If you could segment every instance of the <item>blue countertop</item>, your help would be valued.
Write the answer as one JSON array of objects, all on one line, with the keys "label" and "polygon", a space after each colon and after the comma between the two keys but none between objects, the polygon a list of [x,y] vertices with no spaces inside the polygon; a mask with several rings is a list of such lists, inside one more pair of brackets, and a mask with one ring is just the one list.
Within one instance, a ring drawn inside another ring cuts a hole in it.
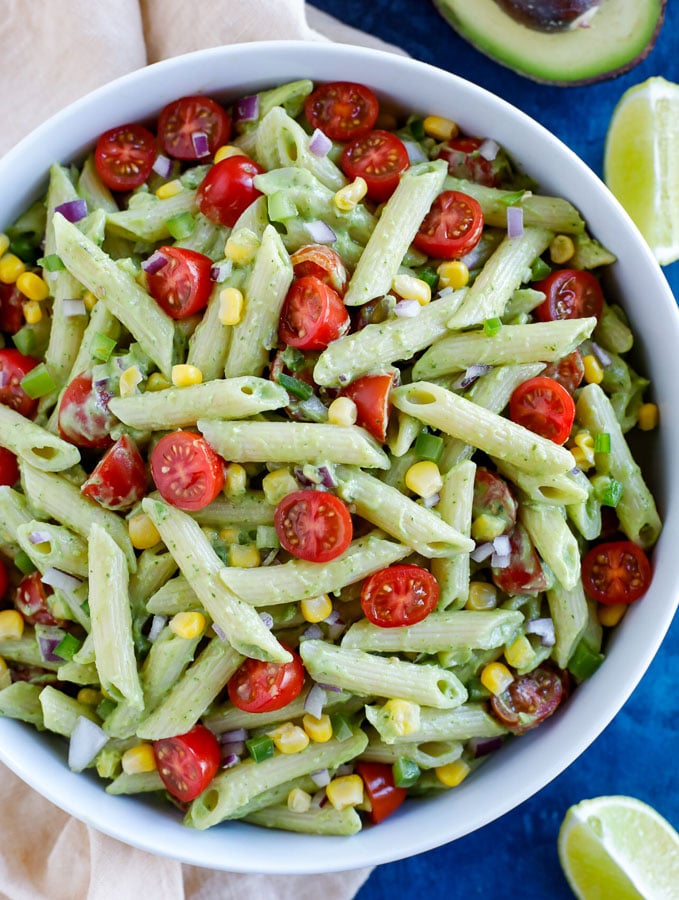
[{"label": "blue countertop", "polygon": [[[542,791],[509,814],[473,834],[441,848],[377,868],[358,895],[358,900],[402,900],[425,897],[429,900],[500,896],[506,892],[523,900],[568,900],[573,897],[560,871],[556,848],[558,829],[568,807],[586,797],[609,794],[627,794],[648,802],[679,828],[679,794],[671,751],[677,747],[677,659],[679,655],[679,621],[675,621],[654,661],[629,701],[597,741],[569,768]],[[493,91],[535,118],[571,147],[597,174],[601,175],[604,140],[613,107],[627,88],[657,74],[679,83],[679,4],[668,3],[665,23],[655,47],[647,59],[622,76],[592,85],[566,88],[538,84],[499,66],[472,48],[447,26],[429,0],[312,0],[317,7],[354,26],[402,47],[413,57],[448,70]],[[679,261],[664,270],[675,296],[679,299]]]}]

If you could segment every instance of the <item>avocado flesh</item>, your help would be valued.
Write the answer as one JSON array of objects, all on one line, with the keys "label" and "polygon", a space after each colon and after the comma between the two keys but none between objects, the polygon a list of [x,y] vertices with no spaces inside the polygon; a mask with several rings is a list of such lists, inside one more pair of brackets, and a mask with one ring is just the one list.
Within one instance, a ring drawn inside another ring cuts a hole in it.
[{"label": "avocado flesh", "polygon": [[652,49],[663,20],[666,0],[603,0],[589,26],[561,32],[539,32],[516,21],[493,0],[433,0],[439,11],[459,34],[495,61],[537,81],[569,85],[589,83],[613,77],[631,68],[645,57]]}]

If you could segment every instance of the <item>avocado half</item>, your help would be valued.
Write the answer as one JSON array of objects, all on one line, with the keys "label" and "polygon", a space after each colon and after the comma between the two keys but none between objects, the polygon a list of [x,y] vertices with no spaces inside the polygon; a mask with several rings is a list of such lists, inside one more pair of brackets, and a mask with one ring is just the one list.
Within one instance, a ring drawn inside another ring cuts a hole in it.
[{"label": "avocado half", "polygon": [[663,22],[666,0],[603,0],[586,26],[562,31],[545,32],[528,27],[511,16],[494,0],[434,0],[435,5],[456,31],[479,50],[497,62],[536,81],[566,86],[591,83],[614,77],[630,69],[648,55],[654,45]]}]

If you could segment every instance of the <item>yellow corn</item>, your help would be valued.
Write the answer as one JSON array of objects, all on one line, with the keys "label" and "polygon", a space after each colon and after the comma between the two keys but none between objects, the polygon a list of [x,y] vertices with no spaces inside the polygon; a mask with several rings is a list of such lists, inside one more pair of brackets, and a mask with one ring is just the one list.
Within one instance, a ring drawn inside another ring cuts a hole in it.
[{"label": "yellow corn", "polygon": [[24,620],[21,614],[16,610],[12,609],[0,610],[0,639],[18,639],[22,637],[24,630]]},{"label": "yellow corn", "polygon": [[428,136],[440,141],[446,141],[455,138],[459,133],[459,129],[456,123],[452,120],[436,115],[425,116],[422,124],[425,132]]},{"label": "yellow corn", "polygon": [[575,244],[570,236],[563,234],[557,234],[550,243],[549,248],[550,259],[554,264],[561,265],[571,260],[575,253]]},{"label": "yellow corn", "polygon": [[330,740],[333,734],[331,721],[329,715],[323,713],[319,719],[307,713],[303,717],[302,723],[305,731],[311,740],[320,743],[324,743]]},{"label": "yellow corn", "polygon": [[495,586],[489,583],[478,581],[472,581],[469,585],[469,590],[465,608],[473,610],[482,611],[496,608],[497,603],[497,590]]},{"label": "yellow corn", "polygon": [[312,796],[307,792],[300,788],[294,788],[288,793],[287,802],[288,809],[292,812],[303,813],[308,811],[311,806]]},{"label": "yellow corn", "polygon": [[234,145],[222,145],[217,150],[214,157],[214,162],[215,164],[229,157],[239,155],[245,156],[246,154],[241,148]]},{"label": "yellow corn", "polygon": [[597,611],[597,616],[601,625],[609,627],[614,627],[619,623],[625,614],[628,608],[627,604],[616,604],[614,605],[600,605]]},{"label": "yellow corn", "polygon": [[255,233],[246,228],[242,228],[231,234],[227,240],[225,246],[225,257],[238,264],[244,265],[250,262],[254,257],[261,243]]},{"label": "yellow corn", "polygon": [[191,639],[203,634],[207,625],[205,616],[199,611],[183,611],[175,614],[170,620],[169,625],[171,631],[180,638]]},{"label": "yellow corn", "polygon": [[247,489],[247,472],[245,468],[238,463],[229,463],[224,469],[225,482],[224,483],[224,490],[227,496],[231,498],[244,494]]},{"label": "yellow corn", "polygon": [[340,426],[350,426],[355,424],[357,420],[357,408],[355,403],[350,397],[337,397],[330,405],[328,409],[328,423]]},{"label": "yellow corn", "polygon": [[481,672],[480,679],[484,687],[494,695],[498,695],[504,692],[514,680],[511,672],[503,663],[497,662],[492,662],[485,666]]},{"label": "yellow corn", "polygon": [[603,381],[604,373],[602,367],[597,358],[593,354],[589,354],[583,357],[584,375],[585,380],[589,383],[599,384]]},{"label": "yellow corn", "polygon": [[162,185],[155,191],[155,195],[160,199],[168,199],[181,193],[183,189],[183,185],[179,179],[174,179]]},{"label": "yellow corn", "polygon": [[219,538],[226,544],[238,544],[240,537],[240,529],[232,526],[223,528],[219,532]]},{"label": "yellow corn", "polygon": [[166,389],[171,386],[171,382],[160,372],[154,372],[149,377],[146,384],[146,391],[154,392]]},{"label": "yellow corn", "polygon": [[478,542],[487,542],[492,541],[504,532],[507,525],[506,521],[500,517],[482,513],[474,519],[471,526],[471,535],[474,540]]},{"label": "yellow corn", "polygon": [[6,253],[9,248],[10,244],[10,240],[8,236],[4,233],[0,233],[0,258]]},{"label": "yellow corn", "polygon": [[7,284],[12,284],[16,282],[20,275],[26,271],[26,265],[21,259],[14,254],[10,253],[5,253],[0,260],[0,282]]},{"label": "yellow corn", "polygon": [[595,458],[594,448],[595,444],[594,439],[590,432],[586,430],[579,430],[574,436],[573,441],[576,447],[580,449],[586,462],[592,465],[594,464]]},{"label": "yellow corn", "polygon": [[123,771],[127,774],[135,774],[149,772],[153,771],[157,768],[152,744],[148,743],[141,743],[125,751],[122,757],[121,762]]},{"label": "yellow corn", "polygon": [[134,365],[123,371],[120,377],[119,386],[120,396],[124,398],[135,394],[142,379],[142,375],[138,366]]},{"label": "yellow corn", "polygon": [[219,308],[219,316],[220,322],[224,325],[237,325],[241,320],[243,315],[244,303],[244,298],[242,293],[239,289],[232,287],[226,287],[221,290],[219,294],[220,307]]},{"label": "yellow corn", "polygon": [[367,183],[362,177],[358,176],[355,180],[343,187],[336,192],[333,199],[337,208],[342,211],[350,211],[356,207],[367,194]]},{"label": "yellow corn", "polygon": [[387,715],[389,721],[397,735],[403,737],[418,731],[420,724],[420,706],[414,702],[399,698],[392,698],[386,702],[382,708],[382,713]]},{"label": "yellow corn", "polygon": [[420,305],[427,305],[431,300],[431,288],[429,284],[423,280],[408,274],[400,274],[395,277],[392,282],[392,290],[402,298],[409,300],[417,300]]},{"label": "yellow corn", "polygon": [[90,291],[86,291],[83,296],[83,301],[88,312],[91,312],[94,307],[97,303],[98,299],[95,294]]},{"label": "yellow corn", "polygon": [[520,635],[504,650],[504,655],[508,664],[516,668],[524,668],[534,661],[535,657],[535,652],[528,638],[524,635]]},{"label": "yellow corn", "polygon": [[201,384],[203,380],[203,376],[201,371],[198,367],[188,364],[173,365],[171,373],[172,383],[177,387],[185,387],[193,385]]},{"label": "yellow corn", "polygon": [[27,271],[19,275],[16,282],[17,289],[30,300],[35,301],[41,301],[46,299],[49,295],[49,288],[45,280],[35,273]]},{"label": "yellow corn", "polygon": [[638,425],[641,430],[646,431],[654,430],[658,426],[659,420],[659,407],[654,403],[643,403],[639,409]]},{"label": "yellow corn", "polygon": [[300,601],[300,606],[303,617],[307,622],[316,623],[323,621],[329,616],[333,608],[331,600],[327,594],[323,594],[313,598],[304,599]]},{"label": "yellow corn", "polygon": [[102,696],[101,692],[95,689],[88,687],[84,687],[78,691],[76,699],[82,704],[90,706],[96,706],[101,702]]},{"label": "yellow corn", "polygon": [[424,498],[430,497],[440,491],[443,485],[443,480],[437,464],[429,460],[421,460],[413,465],[406,471],[405,478],[405,483],[409,490]]},{"label": "yellow corn", "polygon": [[286,722],[278,726],[268,733],[272,739],[277,749],[284,754],[292,754],[300,752],[308,746],[310,742],[309,736],[303,728],[290,722]]},{"label": "yellow corn", "polygon": [[36,324],[42,320],[42,311],[39,301],[30,300],[23,304],[23,312],[24,318],[27,324]]},{"label": "yellow corn", "polygon": [[282,498],[299,489],[298,483],[288,468],[284,467],[268,473],[262,480],[262,488],[267,502],[272,505],[277,505]]},{"label": "yellow corn", "polygon": [[454,290],[460,289],[468,284],[469,280],[469,271],[467,265],[461,260],[452,260],[441,263],[436,270],[439,277],[439,289],[450,287]]},{"label": "yellow corn", "polygon": [[11,684],[11,676],[10,672],[6,662],[4,658],[0,657],[0,691],[7,687]]},{"label": "yellow corn", "polygon": [[247,544],[243,545],[237,544],[231,544],[228,548],[228,560],[230,566],[244,568],[255,568],[261,565],[261,551],[253,544]]},{"label": "yellow corn", "polygon": [[326,794],[330,802],[335,809],[340,810],[350,807],[360,805],[363,801],[363,794],[364,788],[363,781],[359,775],[351,774],[353,775],[340,776],[332,779],[326,788]]},{"label": "yellow corn", "polygon": [[161,539],[158,531],[149,517],[145,513],[141,513],[133,516],[128,520],[128,531],[131,542],[135,549],[148,549],[155,546]]},{"label": "yellow corn", "polygon": [[451,763],[441,766],[435,768],[435,773],[439,781],[447,787],[453,787],[457,786],[466,778],[470,771],[469,765],[463,759],[459,759]]}]

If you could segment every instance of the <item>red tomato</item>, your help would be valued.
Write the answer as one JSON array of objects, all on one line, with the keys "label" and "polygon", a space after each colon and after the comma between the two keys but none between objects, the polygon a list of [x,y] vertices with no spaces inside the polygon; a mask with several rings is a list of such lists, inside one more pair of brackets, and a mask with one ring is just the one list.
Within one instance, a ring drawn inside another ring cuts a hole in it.
[{"label": "red tomato", "polygon": [[531,593],[546,590],[547,582],[537,554],[523,525],[518,523],[508,535],[510,543],[509,565],[502,567],[493,567],[491,571],[493,583],[501,590],[508,594]]},{"label": "red tomato", "polygon": [[314,276],[330,286],[342,297],[344,293],[348,279],[347,270],[339,254],[332,248],[325,245],[312,244],[301,247],[290,256],[295,277],[300,278],[310,275]]},{"label": "red tomato", "polygon": [[553,272],[546,278],[533,284],[534,289],[545,293],[546,299],[536,308],[535,313],[541,321],[550,321],[560,319],[577,318],[593,316],[600,318],[604,301],[602,289],[596,277],[587,271],[575,269],[560,269]]},{"label": "red tomato", "polygon": [[58,421],[59,432],[62,438],[80,447],[104,449],[111,444],[110,430],[117,420],[108,410],[108,403],[112,396],[104,385],[93,384],[92,375],[83,372],[71,381],[64,392],[59,406]]},{"label": "red tomato", "polygon": [[153,750],[158,772],[168,792],[182,802],[189,802],[196,798],[210,783],[218,771],[221,761],[220,746],[214,734],[201,724],[197,724],[188,733],[154,741]]},{"label": "red tomato", "polygon": [[281,340],[292,347],[308,350],[322,350],[348,330],[350,325],[349,313],[337,292],[313,275],[308,275],[294,281],[288,292],[281,312],[278,330]]},{"label": "red tomato", "polygon": [[200,211],[211,220],[225,226],[233,227],[240,216],[262,193],[253,185],[254,177],[264,172],[263,168],[247,157],[238,155],[221,160],[212,167],[198,189],[197,200]]},{"label": "red tomato", "polygon": [[0,559],[0,600],[3,597],[9,585],[9,578],[5,564]]},{"label": "red tomato", "polygon": [[179,430],[165,435],[160,439],[152,451],[150,463],[152,477],[161,495],[167,502],[180,509],[187,511],[193,511],[202,509],[215,499],[224,486],[224,469],[223,460],[214,451],[203,437],[192,432]]},{"label": "red tomato", "polygon": [[390,374],[362,376],[341,390],[341,394],[352,399],[357,406],[357,424],[363,427],[382,444],[386,439],[386,434],[389,418],[390,405],[389,398],[391,389],[393,385],[393,376]]},{"label": "red tomato", "polygon": [[170,246],[163,246],[157,251],[165,257],[167,261],[160,269],[146,275],[148,290],[163,310],[174,319],[182,319],[202,310],[207,305],[213,285],[210,276],[212,262],[210,258],[193,250]]},{"label": "red tomato", "polygon": [[558,673],[548,667],[539,667],[531,672],[516,678],[502,694],[491,697],[490,702],[493,711],[499,720],[514,734],[522,734],[536,727],[553,714],[566,695],[565,687]]},{"label": "red tomato", "polygon": [[275,510],[274,523],[278,537],[283,548],[296,557],[314,562],[328,562],[343,553],[352,541],[353,526],[349,510],[342,500],[333,494],[324,491],[308,490],[300,490],[292,493],[283,498]]},{"label": "red tomato", "polygon": [[542,372],[542,376],[552,378],[564,387],[569,393],[573,394],[581,382],[584,376],[584,366],[581,352],[577,349],[571,353],[556,362],[548,364]]},{"label": "red tomato", "polygon": [[47,598],[54,592],[51,587],[42,583],[40,573],[36,571],[22,578],[16,589],[14,600],[15,607],[22,615],[27,623],[31,624],[54,625],[59,624],[59,620],[53,616]]},{"label": "red tomato", "polygon": [[376,202],[381,202],[389,198],[398,185],[400,176],[409,166],[409,158],[406,148],[400,139],[388,131],[376,130],[357,138],[345,147],[341,159],[341,167],[349,179],[361,177],[366,181],[368,198]]},{"label": "red tomato", "polygon": [[504,525],[501,533],[508,533],[515,525],[517,516],[518,506],[510,487],[502,478],[485,468],[480,466],[476,468],[473,493],[472,520],[481,515],[489,516],[501,521]]},{"label": "red tomato", "polygon": [[462,257],[475,248],[482,236],[484,224],[483,214],[480,206],[474,198],[458,191],[445,191],[438,195],[424,219],[414,239],[413,243],[416,248],[429,256],[448,259]]},{"label": "red tomato", "polygon": [[292,660],[287,663],[267,662],[251,658],[246,659],[230,679],[228,683],[228,692],[231,702],[240,709],[248,712],[259,713],[277,710],[287,705],[301,693],[305,677],[305,671],[301,658],[290,647],[283,645],[292,655]]},{"label": "red tomato", "polygon": [[98,174],[106,186],[115,191],[125,191],[134,190],[145,182],[150,175],[157,154],[155,137],[148,129],[138,124],[130,124],[114,128],[102,134],[97,141],[94,160]]},{"label": "red tomato", "polygon": [[439,586],[435,577],[427,570],[418,566],[409,564],[400,564],[385,568],[368,577],[363,584],[361,594],[361,606],[366,617],[374,624],[381,627],[393,627],[413,625],[423,620],[435,609],[439,594]]},{"label": "red tomato", "polygon": [[349,141],[364,135],[372,129],[378,117],[379,105],[377,98],[371,89],[364,85],[350,82],[332,82],[320,86],[308,96],[305,102],[305,115],[313,128],[320,128],[331,140]]},{"label": "red tomato", "polygon": [[15,284],[8,284],[0,283],[0,331],[12,335],[16,334],[24,325],[23,304],[25,298],[23,294],[17,289]]},{"label": "red tomato", "polygon": [[[158,137],[164,152],[171,157],[184,160],[197,160],[214,154],[219,147],[228,141],[231,131],[231,122],[228,113],[217,103],[208,97],[200,96],[190,96],[175,100],[163,108],[158,119]],[[204,134],[207,138],[208,153],[199,155],[194,142],[194,136]]]},{"label": "red tomato", "polygon": [[449,141],[442,145],[438,152],[438,157],[447,160],[450,175],[459,178],[469,180],[492,187],[500,187],[502,183],[502,175],[509,169],[504,154],[498,154],[494,160],[488,160],[478,152],[484,140],[477,137],[459,137]]},{"label": "red tomato", "polygon": [[0,349],[0,402],[10,407],[26,417],[32,417],[37,409],[38,400],[30,398],[19,384],[24,376],[38,364],[38,360],[32,357],[21,354],[18,350],[10,348],[8,349]]},{"label": "red tomato", "polygon": [[510,399],[509,410],[511,420],[537,434],[558,444],[563,444],[570,434],[575,416],[575,405],[572,397],[563,385],[553,379],[542,376],[537,376],[522,383],[513,392]]},{"label": "red tomato", "polygon": [[143,459],[133,440],[126,435],[122,435],[114,445],[108,449],[104,455],[81,488],[82,493],[102,506],[112,510],[126,510],[142,499],[146,492],[147,480],[146,467]]},{"label": "red tomato", "polygon": [[587,553],[582,562],[582,577],[584,589],[589,596],[603,604],[610,605],[631,603],[639,599],[648,589],[652,575],[651,566],[647,556],[639,546],[631,541],[625,540],[598,544]]},{"label": "red tomato", "polygon": [[0,485],[5,486],[13,486],[19,478],[19,471],[17,457],[6,448],[0,447]]},{"label": "red tomato", "polygon": [[356,764],[356,771],[362,778],[370,801],[371,809],[369,814],[371,821],[375,824],[379,824],[399,807],[407,797],[407,789],[395,787],[391,764],[361,761]]}]

